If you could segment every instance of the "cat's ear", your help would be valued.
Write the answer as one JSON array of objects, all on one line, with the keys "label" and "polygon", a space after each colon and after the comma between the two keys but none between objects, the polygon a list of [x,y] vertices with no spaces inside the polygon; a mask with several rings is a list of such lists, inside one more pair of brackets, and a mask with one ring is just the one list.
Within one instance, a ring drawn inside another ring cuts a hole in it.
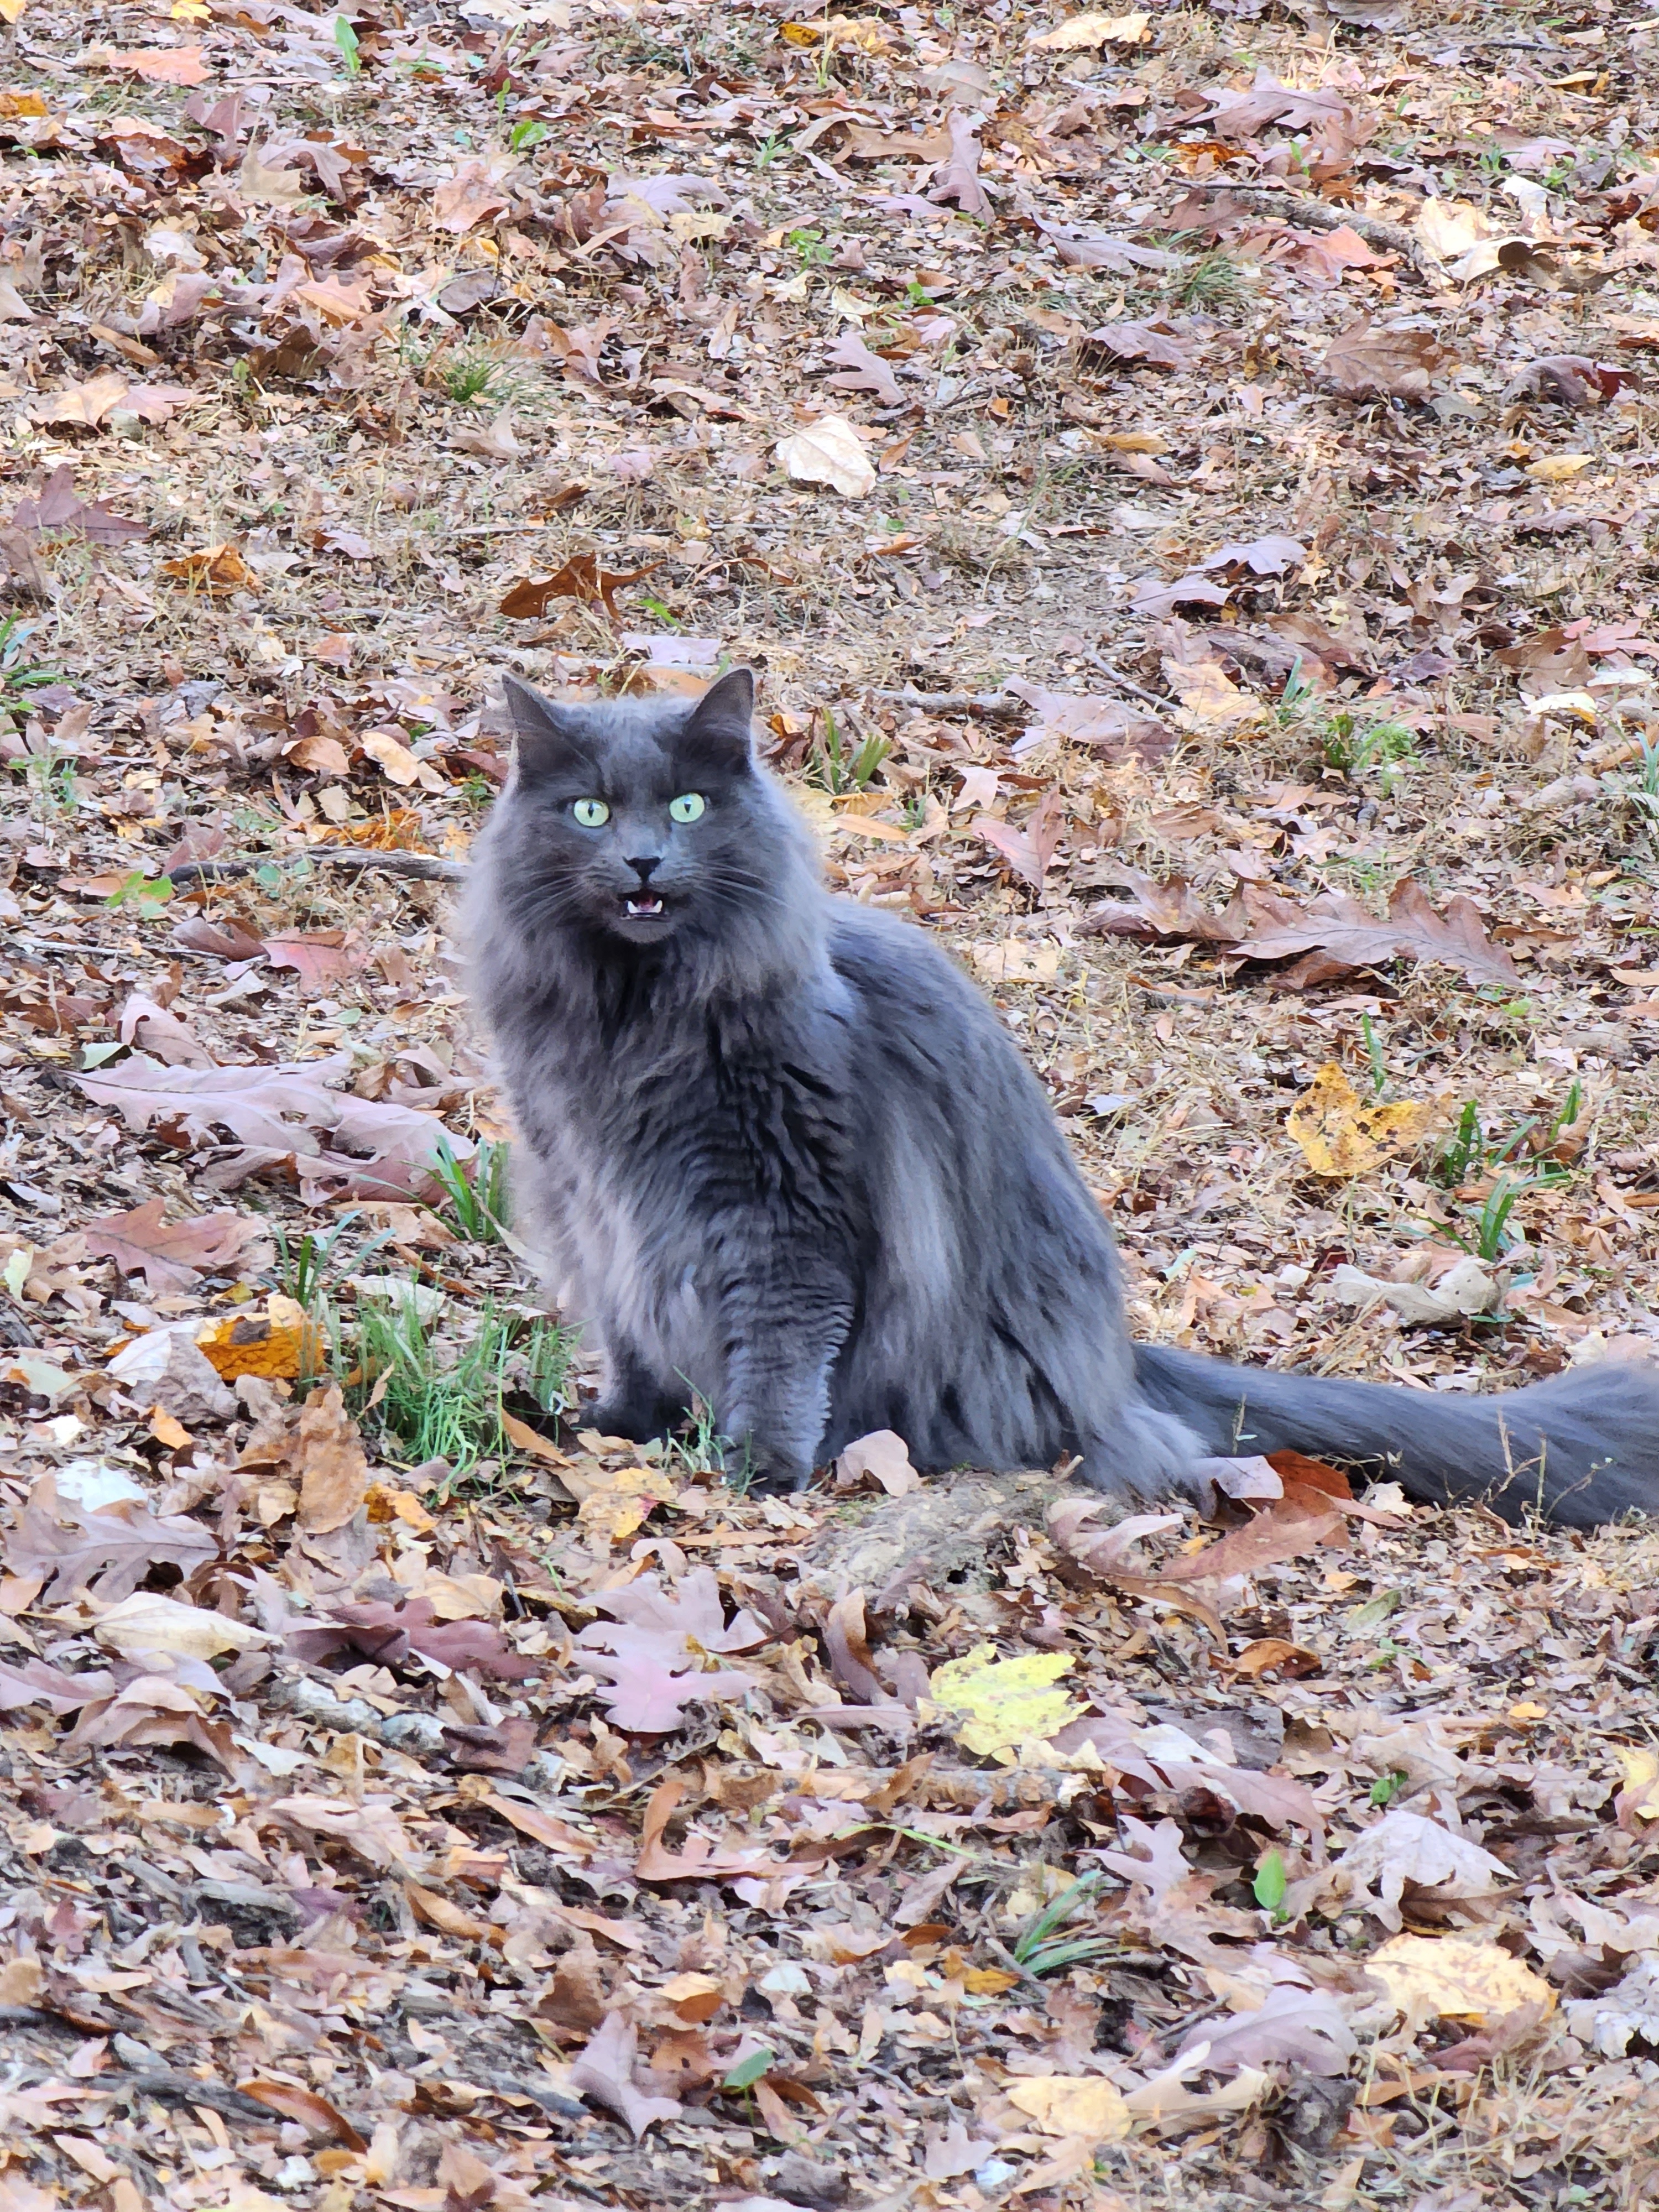
[{"label": "cat's ear", "polygon": [[509,673],[503,678],[503,695],[515,741],[517,757],[521,774],[532,778],[580,764],[591,765],[592,751],[579,714],[545,696]]},{"label": "cat's ear", "polygon": [[751,732],[756,684],[750,670],[737,666],[716,680],[702,696],[683,727],[680,743],[688,754],[732,772],[747,767],[751,762]]}]

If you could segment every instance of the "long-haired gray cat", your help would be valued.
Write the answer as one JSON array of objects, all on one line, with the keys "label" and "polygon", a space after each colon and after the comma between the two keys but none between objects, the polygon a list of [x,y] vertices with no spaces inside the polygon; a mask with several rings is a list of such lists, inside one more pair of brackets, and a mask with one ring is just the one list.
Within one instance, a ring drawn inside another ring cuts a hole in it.
[{"label": "long-haired gray cat", "polygon": [[1633,1507],[1659,1508],[1659,1375],[1637,1366],[1603,1366],[1493,1397],[1457,1397],[1245,1367],[1127,1339],[1114,1243],[1036,1081],[989,1004],[924,932],[823,890],[808,830],[751,751],[752,678],[737,670],[696,700],[558,704],[509,678],[517,765],[476,852],[469,922],[477,988],[520,1127],[524,1211],[566,1308],[604,1346],[610,1387],[591,1424],[642,1441],[677,1424],[697,1392],[759,1478],[793,1488],[859,1435],[896,1430],[922,1470],[1036,1468],[1078,1454],[1080,1478],[1106,1492],[1146,1499],[1182,1489],[1203,1455],[1292,1448],[1391,1473],[1420,1498],[1486,1498],[1511,1520],[1539,1505],[1564,1524],[1589,1527]]}]

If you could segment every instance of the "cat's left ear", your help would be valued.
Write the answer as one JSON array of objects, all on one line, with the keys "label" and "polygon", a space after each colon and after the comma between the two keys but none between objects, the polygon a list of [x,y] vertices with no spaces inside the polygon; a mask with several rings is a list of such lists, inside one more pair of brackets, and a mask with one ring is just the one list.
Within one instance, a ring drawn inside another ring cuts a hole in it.
[{"label": "cat's left ear", "polygon": [[717,679],[702,696],[682,729],[681,744],[687,752],[728,771],[738,771],[750,765],[752,758],[751,732],[756,684],[750,670],[738,666]]},{"label": "cat's left ear", "polygon": [[591,765],[592,749],[580,710],[563,707],[509,673],[502,678],[503,697],[511,722],[520,770],[530,777],[566,770],[578,763]]}]

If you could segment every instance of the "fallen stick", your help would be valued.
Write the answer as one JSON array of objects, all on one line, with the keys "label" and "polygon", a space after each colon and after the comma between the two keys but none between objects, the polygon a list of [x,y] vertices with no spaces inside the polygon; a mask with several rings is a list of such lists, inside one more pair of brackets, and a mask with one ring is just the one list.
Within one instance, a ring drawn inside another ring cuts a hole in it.
[{"label": "fallen stick", "polygon": [[376,872],[424,879],[457,882],[465,879],[465,864],[440,856],[396,850],[378,851],[353,847],[318,847],[291,854],[246,859],[182,863],[168,871],[168,878],[176,887],[238,878],[255,872],[259,867],[299,858],[359,873]]}]

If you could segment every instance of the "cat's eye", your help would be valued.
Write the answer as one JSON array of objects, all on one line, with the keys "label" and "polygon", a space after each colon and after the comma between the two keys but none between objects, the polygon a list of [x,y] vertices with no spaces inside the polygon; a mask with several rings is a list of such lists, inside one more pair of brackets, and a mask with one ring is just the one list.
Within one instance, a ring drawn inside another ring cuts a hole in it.
[{"label": "cat's eye", "polygon": [[606,802],[593,799],[582,799],[573,802],[572,813],[576,822],[583,827],[597,829],[609,821],[611,811]]},{"label": "cat's eye", "polygon": [[670,801],[668,811],[672,820],[677,823],[684,824],[695,822],[702,817],[706,810],[706,802],[702,795],[696,793],[687,793],[677,796]]}]

